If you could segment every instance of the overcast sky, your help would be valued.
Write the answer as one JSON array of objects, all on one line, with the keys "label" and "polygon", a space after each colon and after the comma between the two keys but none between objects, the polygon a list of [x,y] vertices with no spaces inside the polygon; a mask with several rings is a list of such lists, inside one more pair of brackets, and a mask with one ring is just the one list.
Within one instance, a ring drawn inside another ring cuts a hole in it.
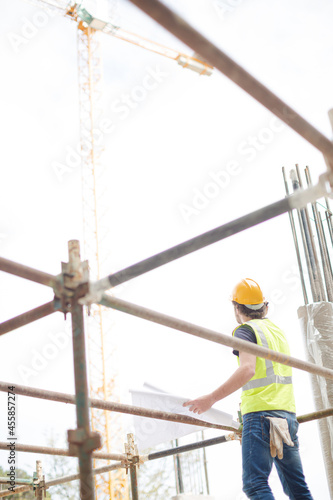
[{"label": "overcast sky", "polygon": [[[310,166],[314,182],[326,168],[321,154],[245,93],[216,71],[208,78],[182,68],[172,61],[106,35],[102,37],[104,95],[102,99],[103,117],[110,126],[102,134],[104,145],[101,208],[106,237],[102,245],[102,276],[108,274],[286,196],[280,167]],[[19,0],[4,0],[0,23],[3,72],[0,80],[2,156],[0,255],[50,273],[60,274],[62,261],[68,261],[67,241],[79,238],[83,249],[81,173],[77,152],[79,141],[79,115],[76,25],[61,15],[42,14],[41,8]],[[272,0],[170,0],[166,2],[327,136],[332,137],[327,112],[333,106],[332,35],[331,23],[333,6],[329,0]],[[228,296],[236,281],[246,276],[259,281],[271,306],[270,317],[287,332],[293,356],[305,359],[304,345],[297,318],[297,309],[303,302],[288,215],[284,215],[142,276],[113,292],[123,299],[228,334],[236,326]],[[192,398],[218,387],[238,365],[230,350],[114,311],[111,315],[113,344],[118,348],[109,371],[117,374],[117,384],[122,402],[130,403],[129,389],[147,381],[164,389]],[[56,314],[1,337],[2,356],[0,380],[67,393],[74,393],[71,343],[63,332],[70,330],[70,320]],[[75,427],[74,409],[64,405],[18,398],[18,433],[20,443],[47,445],[52,428],[63,441],[66,429]],[[242,499],[240,446],[236,442],[207,450],[212,494],[221,499]],[[52,299],[52,292],[42,286],[2,273],[0,282],[1,322]],[[126,1],[112,0],[109,5],[114,24],[190,54],[190,50]],[[301,453],[307,479],[315,498],[329,500],[316,423],[300,426]],[[297,414],[314,411],[309,375],[294,370]],[[237,416],[239,392],[215,406]],[[23,454],[18,457],[19,466],[32,472],[36,456]],[[6,441],[5,398],[2,394],[3,414],[1,441]],[[274,474],[272,482],[278,500],[285,498]],[[0,453],[0,465],[7,467],[7,452]],[[50,355],[57,338],[63,340]],[[124,437],[130,424],[125,420]]]}]

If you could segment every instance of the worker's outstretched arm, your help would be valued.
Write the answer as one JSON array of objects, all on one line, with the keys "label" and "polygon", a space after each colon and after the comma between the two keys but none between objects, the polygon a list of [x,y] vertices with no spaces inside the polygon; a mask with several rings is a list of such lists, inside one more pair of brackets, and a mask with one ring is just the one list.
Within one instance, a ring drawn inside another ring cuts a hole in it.
[{"label": "worker's outstretched arm", "polygon": [[240,352],[239,354],[240,366],[227,381],[211,393],[189,401],[183,404],[183,406],[189,406],[189,410],[199,414],[203,413],[209,409],[210,409],[213,404],[231,394],[245,385],[255,374],[256,360],[256,356],[246,353]]}]

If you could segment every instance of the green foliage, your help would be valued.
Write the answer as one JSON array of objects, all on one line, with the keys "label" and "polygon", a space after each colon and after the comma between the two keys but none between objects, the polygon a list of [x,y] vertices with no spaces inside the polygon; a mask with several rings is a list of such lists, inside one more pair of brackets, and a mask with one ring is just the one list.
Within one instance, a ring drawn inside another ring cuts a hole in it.
[{"label": "green foliage", "polygon": [[[77,459],[68,457],[51,455],[46,457],[45,462],[45,470],[47,470],[47,480],[54,479],[78,473]],[[79,482],[77,480],[57,485],[50,487],[50,492],[52,496],[52,500],[80,500],[79,489]],[[53,435],[48,438],[48,446],[54,448],[59,447],[59,437],[57,440],[57,446],[55,437]],[[68,447],[68,443],[62,443],[61,447],[66,448]]]}]

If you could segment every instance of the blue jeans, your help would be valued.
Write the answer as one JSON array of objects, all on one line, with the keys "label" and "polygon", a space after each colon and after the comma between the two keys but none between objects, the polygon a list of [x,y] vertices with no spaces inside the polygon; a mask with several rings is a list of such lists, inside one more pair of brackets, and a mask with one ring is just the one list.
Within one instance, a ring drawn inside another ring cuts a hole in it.
[{"label": "blue jeans", "polygon": [[[291,500],[314,500],[309,490],[304,477],[299,451],[298,437],[297,436],[298,424],[295,414],[284,411],[263,411],[250,413],[243,415],[242,449],[243,471],[243,490],[249,499],[256,500],[275,500],[268,482],[268,478],[271,472],[273,463],[274,462],[285,493]],[[270,438],[269,433],[270,425],[270,421],[266,418],[267,416],[287,419],[291,438],[294,443],[294,447],[283,445],[283,457],[281,460],[276,457],[272,458],[270,452]]]}]

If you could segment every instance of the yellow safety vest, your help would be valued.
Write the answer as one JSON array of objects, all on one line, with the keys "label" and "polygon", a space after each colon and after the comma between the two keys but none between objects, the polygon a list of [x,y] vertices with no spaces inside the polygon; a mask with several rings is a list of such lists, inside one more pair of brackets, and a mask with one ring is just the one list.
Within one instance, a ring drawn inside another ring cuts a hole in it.
[{"label": "yellow safety vest", "polygon": [[[255,374],[249,382],[243,386],[241,402],[241,410],[243,415],[251,412],[273,410],[282,410],[296,413],[294,394],[292,382],[292,368],[288,366],[262,358],[257,357]],[[252,328],[255,333],[258,345],[289,355],[289,346],[284,334],[279,328],[268,319],[255,319],[244,323]],[[233,331],[233,336],[237,329],[244,325],[241,325]]]}]

